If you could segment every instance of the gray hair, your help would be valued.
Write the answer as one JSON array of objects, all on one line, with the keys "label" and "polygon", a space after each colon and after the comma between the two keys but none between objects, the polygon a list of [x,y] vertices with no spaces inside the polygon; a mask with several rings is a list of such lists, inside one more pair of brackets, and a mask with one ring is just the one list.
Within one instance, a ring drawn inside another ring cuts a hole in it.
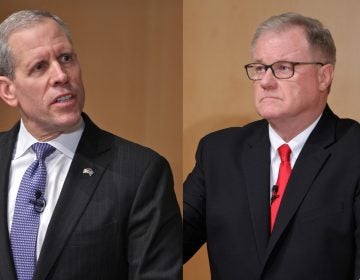
[{"label": "gray hair", "polygon": [[308,42],[310,46],[315,53],[319,51],[321,55],[321,59],[325,59],[324,63],[329,63],[335,65],[336,61],[336,49],[334,41],[331,34],[329,30],[325,28],[321,22],[315,19],[298,14],[294,13],[285,13],[280,15],[271,17],[262,23],[257,29],[253,37],[251,45],[252,51],[254,51],[255,46],[260,36],[265,33],[269,31],[285,31],[289,28],[296,26],[302,27],[305,32]]},{"label": "gray hair", "polygon": [[15,32],[21,29],[25,29],[33,26],[47,19],[51,19],[58,23],[60,27],[64,32],[70,43],[72,43],[71,34],[69,29],[62,19],[57,16],[50,13],[46,11],[34,10],[22,10],[12,14],[3,21],[0,25],[0,76],[5,76],[10,79],[14,79],[15,75],[15,64],[13,55],[10,47],[8,43],[9,37]]}]

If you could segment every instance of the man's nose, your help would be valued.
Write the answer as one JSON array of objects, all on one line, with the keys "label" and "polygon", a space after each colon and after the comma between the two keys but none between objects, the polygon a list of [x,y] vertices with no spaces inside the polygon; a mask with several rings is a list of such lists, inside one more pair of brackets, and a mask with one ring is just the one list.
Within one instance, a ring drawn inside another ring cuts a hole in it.
[{"label": "man's nose", "polygon": [[266,88],[267,87],[274,87],[272,86],[276,85],[277,79],[274,75],[271,68],[268,68],[265,73],[263,77],[260,81],[262,87]]},{"label": "man's nose", "polygon": [[59,62],[53,62],[51,68],[51,80],[53,85],[63,84],[67,82],[68,80],[68,75],[66,71]]}]

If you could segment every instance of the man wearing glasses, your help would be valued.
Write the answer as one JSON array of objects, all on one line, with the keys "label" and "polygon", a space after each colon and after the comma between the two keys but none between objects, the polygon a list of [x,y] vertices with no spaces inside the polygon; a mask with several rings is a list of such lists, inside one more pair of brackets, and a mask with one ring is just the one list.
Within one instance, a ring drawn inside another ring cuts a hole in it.
[{"label": "man wearing glasses", "polygon": [[330,109],[327,102],[333,78],[336,59],[336,49],[330,32],[317,20],[297,14],[288,13],[269,18],[258,27],[252,42],[253,62],[244,66],[248,76],[253,82],[256,111],[264,119],[240,128],[231,128],[212,133],[201,140],[197,151],[195,167],[186,180],[184,186],[184,259],[185,263],[203,244],[207,242],[212,279],[321,280],[340,280],[360,279],[360,125],[352,120],[339,118]]}]

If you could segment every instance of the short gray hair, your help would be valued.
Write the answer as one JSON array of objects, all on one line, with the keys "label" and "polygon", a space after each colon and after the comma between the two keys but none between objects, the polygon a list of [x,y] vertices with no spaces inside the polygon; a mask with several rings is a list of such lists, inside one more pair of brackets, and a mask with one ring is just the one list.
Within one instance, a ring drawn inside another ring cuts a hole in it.
[{"label": "short gray hair", "polygon": [[271,17],[262,23],[257,29],[253,37],[251,45],[252,51],[254,51],[255,46],[260,36],[265,33],[269,31],[284,31],[292,27],[297,26],[302,27],[305,32],[308,42],[310,46],[314,52],[319,51],[323,59],[327,61],[320,61],[324,63],[329,63],[335,65],[336,61],[336,49],[334,41],[330,32],[327,28],[325,28],[321,22],[316,19],[308,17],[295,13],[285,13],[280,15]]},{"label": "short gray hair", "polygon": [[11,49],[8,43],[8,39],[13,33],[21,29],[25,29],[33,26],[47,19],[51,19],[58,23],[60,27],[64,32],[70,43],[72,43],[71,34],[69,29],[62,19],[57,16],[50,13],[50,12],[38,10],[22,10],[12,14],[3,21],[0,25],[0,76],[5,76],[11,79],[14,79],[15,73],[15,64]]}]

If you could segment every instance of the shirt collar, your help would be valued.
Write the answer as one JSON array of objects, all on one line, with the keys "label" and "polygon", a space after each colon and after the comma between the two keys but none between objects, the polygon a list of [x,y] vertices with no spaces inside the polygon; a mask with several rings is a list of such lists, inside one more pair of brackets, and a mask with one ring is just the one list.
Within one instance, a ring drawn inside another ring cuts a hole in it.
[{"label": "shirt collar", "polygon": [[271,126],[269,123],[269,136],[271,144],[271,148],[276,151],[280,146],[284,144],[288,144],[291,150],[293,155],[297,158],[300,152],[311,133],[319,121],[321,117],[321,114],[318,118],[303,131],[287,143],[283,140]]},{"label": "shirt collar", "polygon": [[[69,132],[63,133],[56,138],[47,142],[49,144],[56,148],[59,151],[68,157],[72,159],[74,155],[82,134],[85,126],[83,119],[81,118],[78,124]],[[24,154],[34,143],[39,142],[36,138],[34,138],[26,128],[22,120],[21,119],[20,126],[16,145],[13,158],[16,159],[24,155]]]}]

